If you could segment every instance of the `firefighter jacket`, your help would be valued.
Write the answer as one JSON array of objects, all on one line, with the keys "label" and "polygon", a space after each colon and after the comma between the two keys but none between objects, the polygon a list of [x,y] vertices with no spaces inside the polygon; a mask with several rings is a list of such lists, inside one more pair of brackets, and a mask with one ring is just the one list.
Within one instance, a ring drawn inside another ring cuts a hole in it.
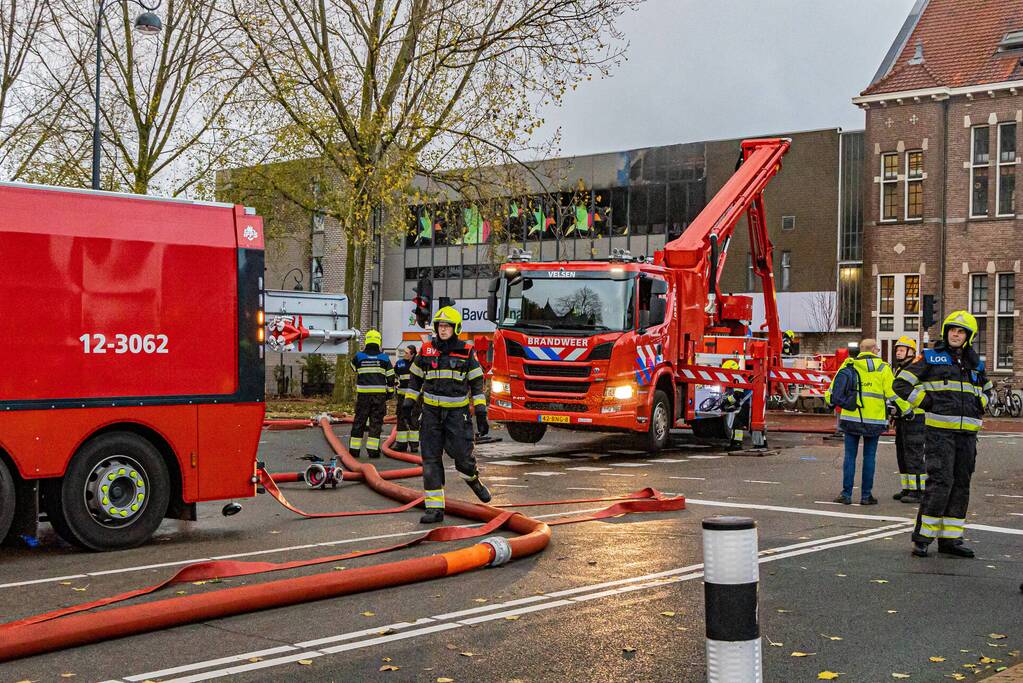
[{"label": "firefighter jacket", "polygon": [[393,389],[395,382],[395,372],[389,357],[385,354],[378,351],[378,346],[357,353],[351,360],[351,364],[357,375],[356,390],[358,394],[389,394]]},{"label": "firefighter jacket", "polygon": [[411,364],[409,385],[405,393],[405,400],[417,400],[421,395],[424,406],[451,408],[467,407],[471,403],[478,410],[486,410],[486,400],[484,392],[484,374],[473,350],[460,339],[450,339],[446,344],[435,338],[425,345]]},{"label": "firefighter jacket", "polygon": [[982,425],[982,417],[993,384],[986,378],[984,364],[972,347],[968,346],[957,352],[939,341],[932,349],[927,349],[910,365],[899,372],[894,385],[897,394],[925,411],[925,422],[927,427],[963,432],[978,432]]},{"label": "firefighter jacket", "polygon": [[402,358],[397,361],[395,365],[395,371],[397,379],[398,393],[399,397],[404,397],[408,388],[411,375],[411,367],[415,360],[409,361]]},{"label": "firefighter jacket", "polygon": [[[852,366],[858,377],[857,398],[857,407],[853,410],[842,408],[840,412],[840,427],[845,433],[871,436],[878,436],[886,430],[888,425],[888,401],[893,400],[902,412],[908,412],[911,406],[893,391],[894,376],[890,366],[877,355],[867,352],[862,352],[854,359],[847,359],[842,367]],[[831,388],[830,386],[824,398],[830,403]]]},{"label": "firefighter jacket", "polygon": [[[897,378],[901,371],[907,369],[916,359],[912,356],[911,356],[900,362],[896,360],[893,364],[893,372],[896,378]],[[917,406],[913,406],[913,412],[914,416],[920,416],[924,415],[924,408]]]}]

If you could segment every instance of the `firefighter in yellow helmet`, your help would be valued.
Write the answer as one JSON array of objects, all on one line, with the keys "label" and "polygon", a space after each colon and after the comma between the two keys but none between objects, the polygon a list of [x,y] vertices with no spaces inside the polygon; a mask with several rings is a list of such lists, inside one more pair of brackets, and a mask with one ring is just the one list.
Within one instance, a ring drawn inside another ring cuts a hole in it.
[{"label": "firefighter in yellow helmet", "polygon": [[[739,388],[732,388],[727,390],[721,404],[721,411],[736,413],[731,423],[731,439],[728,450],[738,450],[742,448],[745,434],[749,426],[751,390]],[[739,370],[740,366],[736,359],[729,358],[724,361],[721,366],[724,370]]]},{"label": "firefighter in yellow helmet", "polygon": [[[892,497],[906,504],[919,504],[924,490],[927,476],[924,468],[925,420],[924,409],[915,406],[913,411],[895,422],[897,460],[900,476],[900,491]],[[902,370],[907,368],[917,359],[917,340],[902,335],[894,344],[893,372],[897,374]]]},{"label": "firefighter in yellow helmet", "polygon": [[789,356],[796,354],[795,335],[794,330],[788,329],[783,332],[782,345],[782,355]]},{"label": "firefighter in yellow helmet", "polygon": [[479,499],[485,503],[491,500],[490,492],[480,479],[477,464],[473,454],[473,426],[470,419],[470,404],[474,410],[477,432],[484,437],[489,431],[484,390],[484,374],[473,349],[458,338],[462,323],[462,315],[454,307],[442,307],[433,318],[434,336],[422,349],[411,365],[409,382],[403,405],[408,422],[416,401],[421,398],[422,410],[419,429],[424,481],[426,513],[421,518],[421,523],[436,523],[443,520],[445,500],[444,486],[445,478],[442,455],[445,451],[454,459],[456,468]]},{"label": "firefighter in yellow helmet", "polygon": [[395,373],[388,355],[382,352],[381,345],[382,340],[380,332],[376,330],[369,330],[365,336],[365,347],[351,359],[352,368],[357,373],[356,382],[356,398],[355,413],[349,445],[349,449],[354,457],[358,457],[364,444],[370,458],[380,458],[380,436],[384,420],[387,413],[387,400],[393,394],[395,382]]},{"label": "firefighter in yellow helmet", "polygon": [[913,534],[913,556],[926,557],[932,540],[938,539],[938,552],[966,558],[974,558],[974,552],[961,543],[969,501],[971,477],[975,467],[977,437],[992,386],[986,377],[984,364],[972,346],[978,330],[977,320],[968,311],[953,311],[943,322],[939,341],[908,367],[900,371],[894,384],[895,391],[914,406],[925,410],[925,464],[927,481]]}]

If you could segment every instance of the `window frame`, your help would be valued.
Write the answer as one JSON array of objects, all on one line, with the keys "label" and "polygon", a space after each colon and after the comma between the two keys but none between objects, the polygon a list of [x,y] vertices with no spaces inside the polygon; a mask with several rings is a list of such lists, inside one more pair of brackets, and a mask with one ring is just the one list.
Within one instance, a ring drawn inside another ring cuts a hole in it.
[{"label": "window frame", "polygon": [[[986,218],[990,216],[989,206],[990,202],[990,125],[983,125],[970,127],[970,155],[969,159],[970,171],[969,196],[969,215],[970,219],[979,218]],[[976,169],[984,169],[987,173],[987,187],[985,193],[986,203],[982,214],[976,213],[974,203]],[[976,151],[977,131],[982,129],[987,132],[988,140],[988,148],[987,161],[983,163],[976,162]]]},{"label": "window frame", "polygon": [[[1006,372],[1012,372],[1014,363],[1014,354],[1012,350],[1015,339],[1015,273],[1010,271],[995,273],[995,304],[993,313],[995,318],[994,333],[993,337],[994,341],[993,351],[995,371]],[[1000,364],[1001,354],[1001,331],[1004,318],[1012,323],[1013,336],[1009,343],[1011,361],[1009,365]],[[1002,277],[1012,278],[1012,309],[1006,313],[1001,312],[1002,294]]]},{"label": "window frame", "polygon": [[[890,332],[894,330],[896,293],[896,274],[878,274],[877,279],[877,328],[878,332]],[[882,294],[883,288],[882,284],[887,278],[891,283],[890,293],[891,311],[887,313],[883,311],[882,301],[887,300]],[[886,330],[882,325],[882,320],[888,320],[890,325]]]},{"label": "window frame", "polygon": [[[1006,121],[997,124],[996,157],[996,176],[995,217],[1014,217],[1016,213],[1014,200],[1015,188],[1015,168],[1019,156],[1016,144],[1018,132],[1017,121]],[[1001,213],[1002,185],[1002,172],[1003,168],[1013,168],[1013,196],[1011,202],[1013,211],[1007,213]],[[1013,139],[1014,146],[1013,151],[1013,159],[1009,161],[1002,161],[1002,149],[1003,129],[1012,126],[1014,130]],[[990,183],[990,172],[989,174],[989,185]]]},{"label": "window frame", "polygon": [[786,250],[781,252],[780,271],[781,269],[781,291],[786,292],[791,291],[791,251]]},{"label": "window frame", "polygon": [[[899,173],[899,156],[898,152],[885,152],[881,154],[880,185],[879,222],[884,223],[894,223],[899,221],[897,206],[897,198],[895,208],[892,217],[887,218],[885,212],[886,188],[893,185],[895,188],[896,198],[898,193]],[[895,172],[893,177],[889,178],[886,175],[886,158],[895,158]]]},{"label": "window frame", "polygon": [[[905,151],[904,157],[906,170],[905,177],[904,206],[904,216],[906,222],[915,222],[923,220],[924,203],[923,198],[923,184],[926,174],[923,170],[924,159],[923,158],[924,149],[914,149]],[[910,216],[909,209],[909,203],[910,189],[911,185],[919,186],[920,196],[920,214],[917,216]],[[912,154],[920,154],[920,172],[919,176],[911,176],[909,159]]]}]

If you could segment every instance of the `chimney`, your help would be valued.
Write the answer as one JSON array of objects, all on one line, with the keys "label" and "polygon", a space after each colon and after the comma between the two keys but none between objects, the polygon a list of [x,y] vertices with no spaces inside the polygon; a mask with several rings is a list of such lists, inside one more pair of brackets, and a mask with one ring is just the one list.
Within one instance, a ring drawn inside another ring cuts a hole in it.
[{"label": "chimney", "polygon": [[915,65],[924,63],[924,58],[923,45],[922,40],[918,40],[915,47],[915,53],[913,57],[909,60],[908,64]]}]

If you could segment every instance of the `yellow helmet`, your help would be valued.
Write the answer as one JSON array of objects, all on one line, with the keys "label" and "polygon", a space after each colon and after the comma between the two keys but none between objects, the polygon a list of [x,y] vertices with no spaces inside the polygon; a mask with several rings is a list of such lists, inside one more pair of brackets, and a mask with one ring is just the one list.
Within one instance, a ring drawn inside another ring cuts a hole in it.
[{"label": "yellow helmet", "polygon": [[947,339],[947,331],[949,327],[959,327],[967,330],[968,334],[965,346],[971,345],[978,331],[978,324],[976,318],[966,310],[959,310],[951,312],[944,320],[941,331],[943,340]]},{"label": "yellow helmet", "polygon": [[917,352],[917,342],[913,339],[906,336],[901,336],[895,343],[894,347],[903,346],[909,348],[915,355]]},{"label": "yellow helmet", "polygon": [[738,362],[734,359],[727,359],[722,363],[721,367],[724,369],[738,370],[740,367]]},{"label": "yellow helmet", "polygon": [[374,329],[370,329],[372,330],[367,331],[364,337],[365,343],[366,345],[375,344],[379,347],[382,346],[382,336],[380,332]]},{"label": "yellow helmet", "polygon": [[436,333],[439,323],[447,323],[453,326],[455,335],[460,335],[462,324],[462,315],[453,307],[447,306],[439,309],[433,318],[433,328]]},{"label": "yellow helmet", "polygon": [[792,339],[796,336],[793,330],[789,329],[783,332],[783,336]]}]

